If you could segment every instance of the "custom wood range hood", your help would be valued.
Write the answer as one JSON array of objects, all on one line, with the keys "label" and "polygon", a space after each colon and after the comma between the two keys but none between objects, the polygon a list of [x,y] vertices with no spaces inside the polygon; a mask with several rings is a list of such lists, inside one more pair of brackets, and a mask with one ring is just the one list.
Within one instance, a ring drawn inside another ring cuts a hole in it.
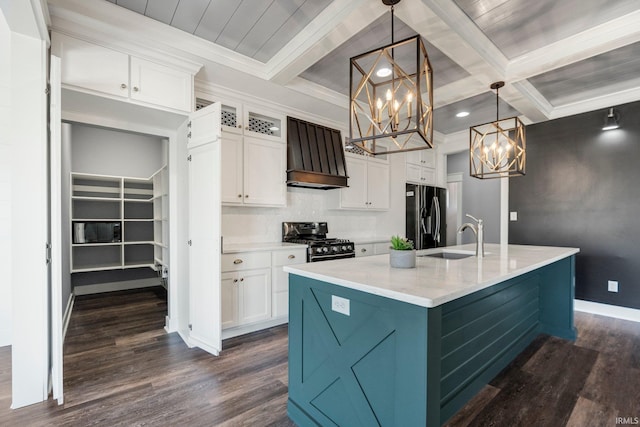
[{"label": "custom wood range hood", "polygon": [[341,135],[340,131],[287,116],[287,185],[292,186],[321,189],[325,190],[346,187],[348,179]]}]

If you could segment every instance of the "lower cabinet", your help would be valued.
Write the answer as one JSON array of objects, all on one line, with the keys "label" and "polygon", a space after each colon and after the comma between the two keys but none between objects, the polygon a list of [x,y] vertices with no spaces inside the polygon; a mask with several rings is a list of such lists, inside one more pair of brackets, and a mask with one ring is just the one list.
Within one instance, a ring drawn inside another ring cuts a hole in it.
[{"label": "lower cabinet", "polygon": [[270,319],[271,315],[271,268],[263,268],[265,269],[245,270],[234,272],[222,273],[222,329]]},{"label": "lower cabinet", "polygon": [[378,255],[385,254],[389,253],[390,242],[385,241],[383,242],[361,243],[355,243],[355,253],[356,257]]},{"label": "lower cabinet", "polygon": [[223,338],[239,335],[269,327],[286,322],[288,318],[288,273],[283,271],[283,266],[304,263],[306,262],[306,247],[293,247],[284,249],[223,254],[221,260],[222,271],[221,278],[221,305],[222,329],[227,331]]}]

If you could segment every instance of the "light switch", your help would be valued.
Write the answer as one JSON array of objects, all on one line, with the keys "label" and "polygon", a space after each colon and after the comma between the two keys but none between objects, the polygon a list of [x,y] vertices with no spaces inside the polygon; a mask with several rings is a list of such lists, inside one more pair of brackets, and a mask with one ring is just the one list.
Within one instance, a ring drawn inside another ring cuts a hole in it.
[{"label": "light switch", "polygon": [[517,221],[518,219],[518,215],[517,211],[513,211],[511,212],[510,213],[510,221]]},{"label": "light switch", "polygon": [[339,313],[343,314],[350,317],[350,300],[338,296],[332,295],[332,310]]}]

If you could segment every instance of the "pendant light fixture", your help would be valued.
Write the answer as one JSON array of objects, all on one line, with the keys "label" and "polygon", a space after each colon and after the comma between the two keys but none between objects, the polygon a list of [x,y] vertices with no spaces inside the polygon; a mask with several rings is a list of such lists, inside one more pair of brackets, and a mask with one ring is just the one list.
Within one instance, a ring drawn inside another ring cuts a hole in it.
[{"label": "pendant light fixture", "polygon": [[516,116],[505,119],[499,119],[499,89],[505,85],[503,81],[492,83],[490,88],[496,91],[496,121],[476,126],[470,128],[470,175],[480,179],[501,178],[521,175],[525,175],[526,151],[526,140],[524,124]]},{"label": "pendant light fixture", "polygon": [[350,90],[349,145],[356,146],[371,155],[387,154],[433,148],[433,108],[432,71],[425,46],[420,35],[408,38],[399,42],[394,42],[394,7],[401,0],[382,0],[383,4],[390,7],[391,15],[391,44],[350,58]]}]

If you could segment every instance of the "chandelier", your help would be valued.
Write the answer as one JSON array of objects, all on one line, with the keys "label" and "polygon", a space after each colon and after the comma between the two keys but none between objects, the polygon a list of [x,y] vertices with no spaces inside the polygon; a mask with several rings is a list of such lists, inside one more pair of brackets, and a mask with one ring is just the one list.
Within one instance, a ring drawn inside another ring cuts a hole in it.
[{"label": "chandelier", "polygon": [[391,10],[391,44],[350,58],[350,91],[349,144],[358,147],[371,155],[396,153],[433,148],[433,111],[432,70],[424,43],[419,35],[394,43],[394,6],[401,0],[382,0]]},{"label": "chandelier", "polygon": [[521,175],[525,175],[526,152],[525,147],[526,143],[525,126],[516,116],[505,119],[499,119],[499,89],[504,86],[504,82],[500,81],[492,84],[490,88],[496,90],[496,121],[476,126],[470,127],[470,175],[480,179],[501,178]]}]

